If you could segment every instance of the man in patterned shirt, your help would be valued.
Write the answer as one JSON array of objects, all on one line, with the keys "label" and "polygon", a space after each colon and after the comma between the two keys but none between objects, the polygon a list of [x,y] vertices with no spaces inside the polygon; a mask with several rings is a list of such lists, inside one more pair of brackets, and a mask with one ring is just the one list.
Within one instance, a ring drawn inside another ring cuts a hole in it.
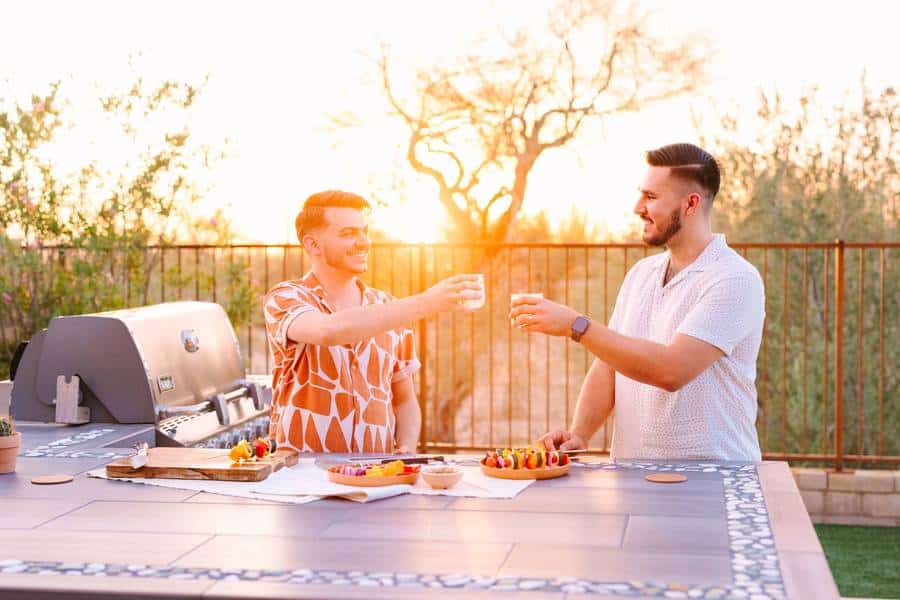
[{"label": "man in patterned shirt", "polygon": [[483,293],[476,277],[464,275],[448,278],[420,294],[397,300],[383,292],[367,286],[357,277],[366,271],[369,242],[366,215],[370,204],[362,197],[342,191],[326,191],[309,196],[295,222],[297,236],[311,260],[312,268],[306,276],[277,284],[266,295],[264,310],[268,339],[274,358],[273,380],[274,396],[270,433],[281,446],[316,452],[348,452],[405,453],[415,451],[421,423],[421,416],[411,376],[419,367],[409,323],[440,312],[464,310],[463,301],[480,299]]},{"label": "man in patterned shirt", "polygon": [[755,376],[765,311],[764,287],[758,271],[711,231],[710,213],[720,180],[719,167],[711,155],[692,144],[675,144],[647,152],[648,168],[634,212],[644,221],[643,241],[650,246],[665,246],[668,251],[641,260],[626,274],[608,328],[570,308],[550,301],[525,298],[512,303],[510,318],[525,331],[572,337],[597,357],[584,381],[570,429],[550,432],[542,438],[546,447],[584,448],[615,407],[612,458],[674,459],[761,460],[755,423],[757,411]]}]

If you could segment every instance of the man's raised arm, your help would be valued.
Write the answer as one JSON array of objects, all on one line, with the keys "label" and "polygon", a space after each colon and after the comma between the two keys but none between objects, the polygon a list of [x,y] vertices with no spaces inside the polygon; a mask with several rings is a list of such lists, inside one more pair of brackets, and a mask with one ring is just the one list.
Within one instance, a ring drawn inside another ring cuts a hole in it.
[{"label": "man's raised arm", "polygon": [[413,322],[439,312],[464,310],[461,301],[481,298],[481,288],[475,275],[458,275],[441,281],[424,292],[392,302],[358,307],[342,310],[338,313],[326,314],[316,311],[303,312],[292,320],[287,330],[287,338],[295,343],[325,346],[352,344],[390,330],[406,326]]}]

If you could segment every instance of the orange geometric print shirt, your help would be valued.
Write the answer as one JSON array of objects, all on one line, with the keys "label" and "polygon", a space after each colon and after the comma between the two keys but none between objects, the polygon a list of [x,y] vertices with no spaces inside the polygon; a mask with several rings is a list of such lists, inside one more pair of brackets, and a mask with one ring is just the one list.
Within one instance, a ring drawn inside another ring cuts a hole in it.
[{"label": "orange geometric print shirt", "polygon": [[[329,314],[335,312],[315,275],[311,272],[300,279],[279,283],[267,293],[264,304],[264,313],[269,345],[274,357],[273,382],[273,402],[270,432],[280,446],[291,447],[299,451],[324,452],[393,452],[396,419],[392,403],[392,384],[410,377],[421,366],[415,354],[413,331],[409,329],[390,330],[355,344],[324,346],[297,343],[287,338],[288,327],[297,316],[313,311]],[[362,306],[390,302],[392,297],[357,280],[362,293]]]}]

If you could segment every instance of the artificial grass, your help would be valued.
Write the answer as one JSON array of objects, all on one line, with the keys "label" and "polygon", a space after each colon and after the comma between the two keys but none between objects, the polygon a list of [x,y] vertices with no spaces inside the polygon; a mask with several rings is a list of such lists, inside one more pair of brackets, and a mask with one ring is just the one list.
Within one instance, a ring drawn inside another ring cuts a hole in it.
[{"label": "artificial grass", "polygon": [[900,598],[900,527],[876,527],[816,524],[815,529],[822,545],[841,596],[859,598]]}]

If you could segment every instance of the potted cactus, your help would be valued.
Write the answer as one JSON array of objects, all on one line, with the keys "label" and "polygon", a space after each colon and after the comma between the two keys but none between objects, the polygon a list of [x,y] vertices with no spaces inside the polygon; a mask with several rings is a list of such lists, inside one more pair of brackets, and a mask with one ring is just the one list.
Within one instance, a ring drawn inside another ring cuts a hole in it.
[{"label": "potted cactus", "polygon": [[16,461],[21,442],[21,434],[16,431],[12,417],[8,416],[0,416],[0,474],[5,473],[9,473],[15,471]]}]

